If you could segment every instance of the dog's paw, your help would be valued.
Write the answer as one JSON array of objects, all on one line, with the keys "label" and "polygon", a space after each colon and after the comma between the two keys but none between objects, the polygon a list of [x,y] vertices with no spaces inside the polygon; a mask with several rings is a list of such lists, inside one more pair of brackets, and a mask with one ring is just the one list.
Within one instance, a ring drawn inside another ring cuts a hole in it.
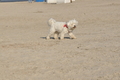
[{"label": "dog's paw", "polygon": [[65,39],[60,37],[60,40],[64,40]]},{"label": "dog's paw", "polygon": [[69,39],[76,39],[76,37],[72,37]]},{"label": "dog's paw", "polygon": [[50,37],[46,37],[47,40],[51,38]]},{"label": "dog's paw", "polygon": [[56,40],[60,38],[54,38]]}]

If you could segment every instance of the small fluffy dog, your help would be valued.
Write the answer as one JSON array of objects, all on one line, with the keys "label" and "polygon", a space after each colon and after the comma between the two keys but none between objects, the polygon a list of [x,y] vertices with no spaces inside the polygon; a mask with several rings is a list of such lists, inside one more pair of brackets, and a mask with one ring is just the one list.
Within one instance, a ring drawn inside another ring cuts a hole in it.
[{"label": "small fluffy dog", "polygon": [[72,32],[76,27],[76,26],[78,23],[79,22],[74,19],[75,20],[71,20],[67,22],[58,22],[55,20],[51,18],[50,20],[49,18],[48,24],[50,27],[50,31],[47,37],[46,38],[46,39],[50,39],[50,37],[53,33],[54,35],[54,39],[58,39],[58,35],[60,34],[60,38],[61,40],[64,39],[64,35],[67,33],[68,33],[71,39],[75,39],[76,38],[73,34]]}]

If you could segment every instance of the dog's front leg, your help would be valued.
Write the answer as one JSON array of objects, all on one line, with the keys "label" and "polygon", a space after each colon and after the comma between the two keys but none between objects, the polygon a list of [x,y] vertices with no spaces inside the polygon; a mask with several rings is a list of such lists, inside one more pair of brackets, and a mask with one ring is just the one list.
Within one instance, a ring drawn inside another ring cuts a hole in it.
[{"label": "dog's front leg", "polygon": [[71,39],[76,39],[76,38],[73,33],[70,32],[69,35]]}]

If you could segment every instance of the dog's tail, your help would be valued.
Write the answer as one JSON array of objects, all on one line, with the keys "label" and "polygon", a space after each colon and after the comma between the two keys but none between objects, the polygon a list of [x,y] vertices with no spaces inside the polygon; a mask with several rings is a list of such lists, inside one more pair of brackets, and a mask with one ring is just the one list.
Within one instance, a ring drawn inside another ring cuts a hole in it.
[{"label": "dog's tail", "polygon": [[52,18],[51,17],[48,21],[48,25],[50,26],[56,22],[57,21]]}]

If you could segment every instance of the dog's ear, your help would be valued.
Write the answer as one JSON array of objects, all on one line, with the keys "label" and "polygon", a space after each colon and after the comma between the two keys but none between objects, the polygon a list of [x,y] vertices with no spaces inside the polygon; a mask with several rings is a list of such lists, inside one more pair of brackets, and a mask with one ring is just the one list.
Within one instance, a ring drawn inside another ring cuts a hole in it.
[{"label": "dog's ear", "polygon": [[67,26],[70,26],[71,25],[71,21],[68,21],[67,24]]},{"label": "dog's ear", "polygon": [[76,22],[78,26],[78,21],[76,21]]},{"label": "dog's ear", "polygon": [[52,19],[54,18],[49,18]]},{"label": "dog's ear", "polygon": [[73,20],[76,21],[75,17]]},{"label": "dog's ear", "polygon": [[75,18],[74,20],[77,25],[78,23],[78,22]]}]

